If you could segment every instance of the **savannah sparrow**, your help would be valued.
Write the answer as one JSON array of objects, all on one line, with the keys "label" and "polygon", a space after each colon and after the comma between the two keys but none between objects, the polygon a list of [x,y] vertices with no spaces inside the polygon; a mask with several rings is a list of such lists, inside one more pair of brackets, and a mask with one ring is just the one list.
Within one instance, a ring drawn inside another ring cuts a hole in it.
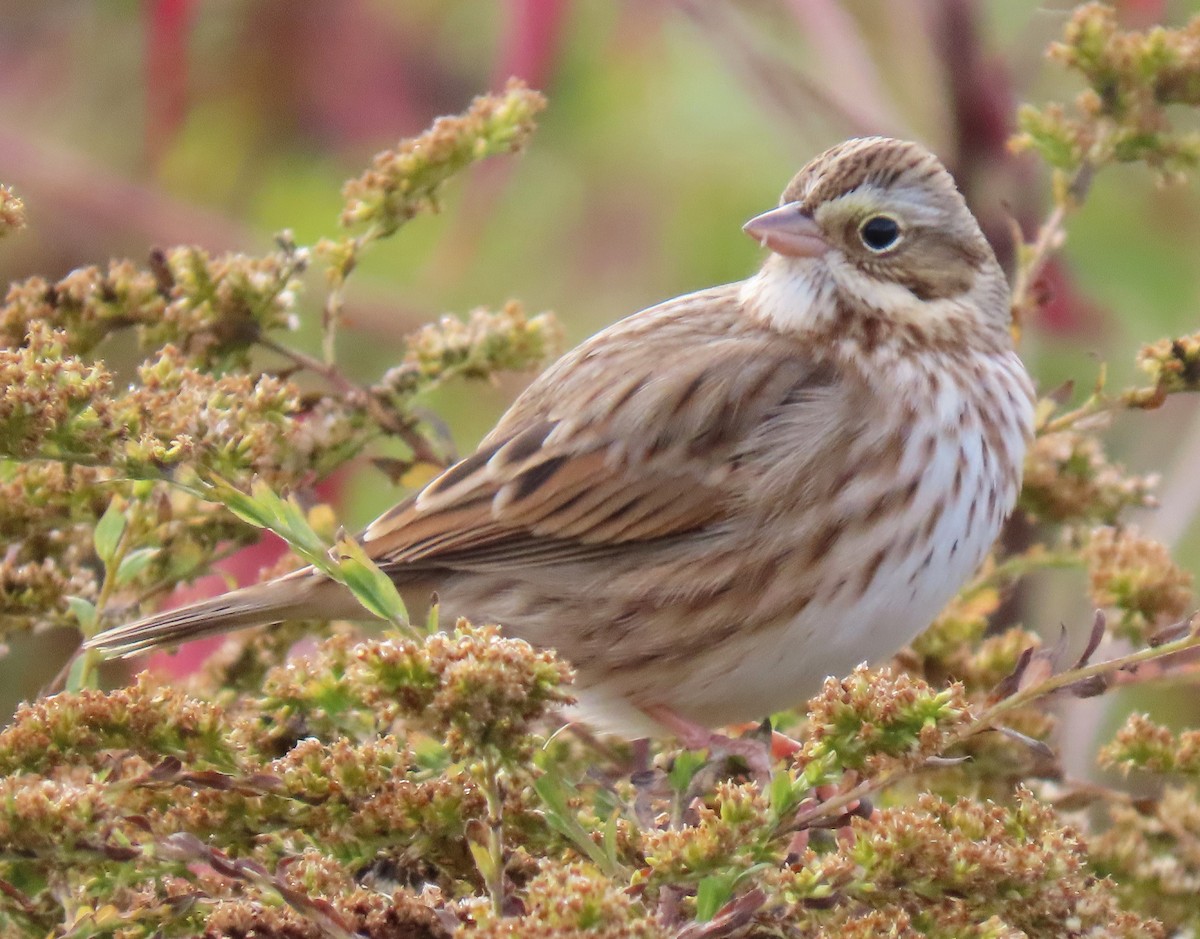
[{"label": "savannah sparrow", "polygon": [[[771,251],[759,272],[747,280],[666,301],[604,329],[549,368],[522,394],[476,451],[370,525],[361,539],[415,607],[437,590],[445,621],[493,622],[538,647],[553,647],[576,667],[583,718],[600,729],[635,736],[756,719],[804,699],[828,675],[845,673],[862,660],[887,657],[924,628],[983,560],[1016,500],[1033,418],[1032,385],[1012,346],[1006,278],[952,179],[935,157],[913,142],[863,137],[845,142],[815,158],[786,186],[780,206],[749,221],[744,229]],[[109,630],[88,645],[120,655],[230,629],[296,618],[361,616],[361,611],[339,586],[308,570]]]}]

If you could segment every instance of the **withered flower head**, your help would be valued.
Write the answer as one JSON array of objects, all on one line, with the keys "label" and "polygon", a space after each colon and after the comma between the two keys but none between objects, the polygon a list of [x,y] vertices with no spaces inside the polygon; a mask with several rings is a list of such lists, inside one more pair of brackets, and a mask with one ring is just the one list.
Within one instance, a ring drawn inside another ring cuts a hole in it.
[{"label": "withered flower head", "polygon": [[1153,505],[1152,493],[1158,481],[1156,475],[1140,476],[1127,474],[1122,467],[1109,462],[1096,435],[1069,429],[1037,437],[1026,458],[1024,479],[1020,500],[1021,507],[1033,517],[1054,522],[1093,520],[1111,524],[1126,508]]},{"label": "withered flower head", "polygon": [[1181,618],[1194,607],[1193,577],[1176,565],[1165,545],[1140,535],[1136,529],[1103,527],[1092,531],[1084,552],[1089,572],[1093,602],[1100,608],[1115,608],[1122,613],[1117,629],[1134,640],[1143,640],[1159,628]]},{"label": "withered flower head", "polygon": [[24,202],[8,187],[0,184],[0,238],[19,231],[25,227],[27,223]]}]

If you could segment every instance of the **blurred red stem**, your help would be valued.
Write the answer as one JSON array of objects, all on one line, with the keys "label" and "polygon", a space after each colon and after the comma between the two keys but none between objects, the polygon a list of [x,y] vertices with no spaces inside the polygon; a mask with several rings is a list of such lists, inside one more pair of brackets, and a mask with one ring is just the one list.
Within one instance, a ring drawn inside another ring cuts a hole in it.
[{"label": "blurred red stem", "polygon": [[187,44],[194,0],[147,0],[145,5],[146,19],[146,151],[151,166],[157,166],[183,121],[187,112],[188,69]]}]

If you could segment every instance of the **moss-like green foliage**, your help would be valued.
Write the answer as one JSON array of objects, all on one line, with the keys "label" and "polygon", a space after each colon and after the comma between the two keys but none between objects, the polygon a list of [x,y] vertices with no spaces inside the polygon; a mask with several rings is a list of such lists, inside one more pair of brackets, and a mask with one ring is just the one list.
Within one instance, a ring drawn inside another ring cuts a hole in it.
[{"label": "moss-like green foliage", "polygon": [[1024,107],[1019,114],[1022,131],[1021,144],[1035,147],[1047,162],[1056,169],[1074,172],[1084,165],[1095,167],[1111,160],[1122,162],[1142,161],[1164,172],[1191,170],[1200,160],[1200,137],[1173,129],[1167,109],[1173,106],[1192,108],[1200,105],[1200,19],[1179,30],[1156,27],[1144,32],[1121,30],[1115,10],[1101,2],[1081,5],[1067,24],[1063,41],[1052,46],[1049,55],[1083,77],[1088,87],[1076,98],[1074,116],[1056,104],[1042,109]]}]

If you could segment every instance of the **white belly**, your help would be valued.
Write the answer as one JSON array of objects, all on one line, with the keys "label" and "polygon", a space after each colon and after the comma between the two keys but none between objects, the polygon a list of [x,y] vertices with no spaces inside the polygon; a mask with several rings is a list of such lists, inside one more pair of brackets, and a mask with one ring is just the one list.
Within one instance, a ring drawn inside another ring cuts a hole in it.
[{"label": "white belly", "polygon": [[[925,629],[982,563],[1016,501],[1029,421],[1013,415],[998,454],[981,427],[991,415],[975,412],[963,426],[956,397],[946,403],[946,429],[932,453],[917,434],[908,442],[897,477],[919,479],[910,504],[879,526],[862,525],[838,541],[820,562],[821,580],[832,586],[844,578],[848,588],[821,592],[797,615],[764,628],[734,634],[712,648],[697,647],[695,656],[643,673],[616,678],[581,692],[581,706],[589,723],[626,734],[657,730],[637,708],[658,698],[686,719],[710,726],[762,717],[798,705],[818,690],[826,677],[847,675],[858,663],[884,661]],[[878,480],[855,478],[836,496],[834,508],[850,517],[878,493]],[[865,578],[864,570],[887,539],[900,547],[879,564],[864,589],[853,588]]]},{"label": "white belly", "polygon": [[[810,605],[800,615],[755,638],[754,645],[730,651],[723,663],[713,663],[714,671],[724,672],[729,692],[724,697],[724,706],[760,716],[800,704],[817,691],[827,676],[842,677],[862,662],[875,663],[886,660],[926,628],[981,564],[998,535],[1011,503],[1007,498],[991,518],[985,518],[986,493],[972,520],[970,504],[981,484],[976,469],[976,479],[963,482],[963,496],[948,502],[924,547],[899,558],[895,563],[885,562],[864,592],[851,597],[841,593],[822,606]],[[896,531],[921,531],[938,496],[949,492],[953,470],[946,479],[949,460],[937,460],[910,511],[897,521]],[[830,559],[833,569],[852,573],[875,549],[859,540],[840,544]],[[730,658],[740,660],[730,671]],[[692,706],[704,709],[699,699]]]}]

